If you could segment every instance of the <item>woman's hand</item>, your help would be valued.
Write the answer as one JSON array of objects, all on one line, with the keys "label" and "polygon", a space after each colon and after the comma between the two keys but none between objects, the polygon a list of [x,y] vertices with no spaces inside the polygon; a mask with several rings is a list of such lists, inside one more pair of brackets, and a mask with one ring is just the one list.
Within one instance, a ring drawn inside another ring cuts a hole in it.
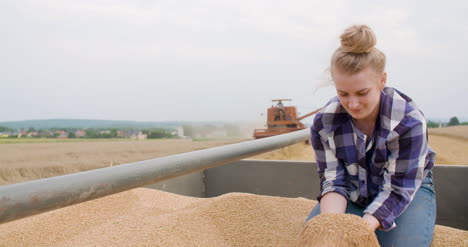
[{"label": "woman's hand", "polygon": [[[320,208],[321,214],[326,213],[345,213],[347,205],[347,201],[345,197],[344,197],[338,193],[334,192],[329,192],[322,197],[320,204]],[[367,221],[370,227],[374,231],[380,227],[380,222],[373,216],[369,214],[364,214],[363,219]]]},{"label": "woman's hand", "polygon": [[369,214],[364,214],[364,216],[362,218],[367,221],[370,227],[375,231],[376,229],[380,227],[380,222],[373,216]]}]

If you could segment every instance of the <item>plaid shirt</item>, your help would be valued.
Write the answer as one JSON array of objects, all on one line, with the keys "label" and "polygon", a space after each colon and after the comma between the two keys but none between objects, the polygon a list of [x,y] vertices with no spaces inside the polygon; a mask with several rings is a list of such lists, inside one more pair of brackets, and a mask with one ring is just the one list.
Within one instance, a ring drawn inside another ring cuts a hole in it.
[{"label": "plaid shirt", "polygon": [[338,97],[334,97],[314,118],[314,123],[311,129],[311,141],[315,152],[318,165],[318,173],[321,180],[321,188],[320,195],[316,198],[320,200],[327,192],[336,192],[355,203],[366,208],[364,212],[373,215],[380,222],[382,230],[387,231],[396,227],[394,222],[395,218],[402,214],[414,197],[424,178],[433,167],[435,154],[429,147],[426,126],[426,121],[422,113],[410,98],[397,90],[386,86],[381,94],[379,114],[373,136],[366,146],[366,135],[356,128],[351,117],[340,103]]}]

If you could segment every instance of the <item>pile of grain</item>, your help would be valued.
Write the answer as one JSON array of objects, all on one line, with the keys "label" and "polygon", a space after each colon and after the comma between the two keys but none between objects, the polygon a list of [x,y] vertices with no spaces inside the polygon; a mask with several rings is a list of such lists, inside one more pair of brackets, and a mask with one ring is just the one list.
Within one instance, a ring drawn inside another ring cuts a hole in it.
[{"label": "pile of grain", "polygon": [[301,247],[380,247],[375,233],[369,226],[365,220],[358,216],[350,214],[320,214],[307,222],[300,236],[299,245]]},{"label": "pile of grain", "polygon": [[[213,198],[196,198],[183,196],[151,189],[140,188],[99,199],[0,225],[0,246],[162,246],[166,247],[179,246],[296,246],[306,218],[316,202],[302,198],[287,198],[263,196],[241,193],[232,193]],[[436,233],[435,246],[465,246],[462,241],[468,238],[467,232],[444,227],[442,235]],[[453,241],[447,245],[447,241]]]},{"label": "pile of grain", "polygon": [[307,215],[316,202],[301,198],[294,199],[238,193],[232,193],[214,198],[195,198],[177,195],[156,190],[140,188],[31,217],[0,225],[0,246],[294,246]]},{"label": "pile of grain", "polygon": [[468,245],[468,231],[465,231],[444,226],[436,225],[432,243],[430,247],[440,247],[444,246],[451,247],[467,247]]}]

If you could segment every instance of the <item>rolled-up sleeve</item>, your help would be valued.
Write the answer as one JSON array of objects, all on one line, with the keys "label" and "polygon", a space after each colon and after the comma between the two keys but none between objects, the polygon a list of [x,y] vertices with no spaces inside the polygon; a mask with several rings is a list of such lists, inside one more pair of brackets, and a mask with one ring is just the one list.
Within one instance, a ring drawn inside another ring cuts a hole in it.
[{"label": "rolled-up sleeve", "polygon": [[320,135],[317,130],[317,126],[311,126],[311,140],[315,155],[318,166],[318,173],[320,180],[320,193],[317,198],[318,202],[327,192],[335,192],[340,194],[348,200],[349,200],[349,191],[347,185],[347,180],[345,174],[345,169],[342,161],[338,160],[334,152],[330,147],[329,143],[323,139]]},{"label": "rolled-up sleeve", "polygon": [[413,199],[422,182],[428,149],[426,127],[425,121],[409,117],[401,122],[393,131],[394,137],[387,142],[387,148],[389,152],[388,163],[384,172],[384,181],[377,196],[364,212],[372,215],[377,218],[381,225],[382,230],[388,231],[396,227],[394,222],[397,217],[401,215]]}]

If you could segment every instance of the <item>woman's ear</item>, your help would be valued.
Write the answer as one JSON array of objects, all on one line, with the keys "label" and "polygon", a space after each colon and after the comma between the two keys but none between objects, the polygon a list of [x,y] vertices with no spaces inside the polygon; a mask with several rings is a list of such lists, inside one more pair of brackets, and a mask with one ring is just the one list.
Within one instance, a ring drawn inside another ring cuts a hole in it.
[{"label": "woman's ear", "polygon": [[385,87],[387,79],[387,73],[385,72],[383,72],[381,76],[380,81],[381,90]]}]

